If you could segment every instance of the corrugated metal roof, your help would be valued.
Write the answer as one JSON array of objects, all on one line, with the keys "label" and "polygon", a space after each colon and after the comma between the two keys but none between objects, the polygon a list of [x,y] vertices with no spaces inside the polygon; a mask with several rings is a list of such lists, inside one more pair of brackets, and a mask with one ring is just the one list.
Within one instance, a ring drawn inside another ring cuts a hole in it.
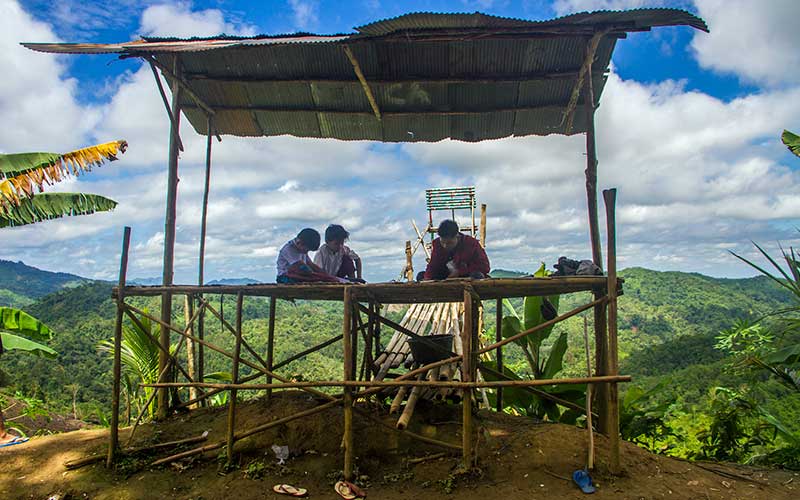
[{"label": "corrugated metal roof", "polygon": [[[683,11],[671,9],[645,9],[632,11],[583,13],[547,21],[530,21],[477,14],[444,14],[418,13],[375,22],[358,28],[358,34],[325,36],[304,34],[244,38],[227,36],[189,40],[153,38],[120,44],[23,44],[33,50],[67,53],[119,53],[121,57],[151,56],[168,69],[178,57],[186,85],[207,105],[214,109],[217,133],[244,136],[281,135],[395,142],[455,140],[474,141],[517,135],[575,134],[585,131],[586,123],[580,99],[572,130],[565,129],[564,114],[585,57],[589,37],[595,30],[612,30],[599,44],[592,67],[596,104],[599,100],[616,40],[628,32],[674,23],[707,30],[702,20]],[[181,103],[188,119],[198,133],[206,133],[206,113],[184,92]],[[342,46],[347,45],[352,51],[382,114],[378,120]]]}]

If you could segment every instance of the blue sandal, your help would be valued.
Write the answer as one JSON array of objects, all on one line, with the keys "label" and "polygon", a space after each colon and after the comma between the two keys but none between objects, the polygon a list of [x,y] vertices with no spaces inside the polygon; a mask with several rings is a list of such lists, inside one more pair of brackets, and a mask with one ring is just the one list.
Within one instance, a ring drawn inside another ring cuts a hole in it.
[{"label": "blue sandal", "polygon": [[9,447],[15,445],[24,443],[30,440],[26,437],[15,437],[15,438],[8,442],[1,444],[0,443],[0,448],[5,447]]},{"label": "blue sandal", "polygon": [[573,480],[578,487],[586,494],[593,494],[596,490],[593,484],[592,479],[587,470],[583,469],[575,471],[572,476]]}]

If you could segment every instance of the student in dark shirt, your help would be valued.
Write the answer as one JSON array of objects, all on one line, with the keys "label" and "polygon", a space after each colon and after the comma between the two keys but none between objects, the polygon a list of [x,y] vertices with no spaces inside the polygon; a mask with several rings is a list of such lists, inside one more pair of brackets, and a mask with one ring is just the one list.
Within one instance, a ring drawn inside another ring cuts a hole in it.
[{"label": "student in dark shirt", "polygon": [[458,224],[452,220],[445,220],[440,223],[437,231],[438,237],[433,241],[431,258],[424,273],[424,280],[438,280],[454,278],[467,278],[480,279],[488,276],[490,269],[490,264],[485,251],[478,240],[459,231]]}]

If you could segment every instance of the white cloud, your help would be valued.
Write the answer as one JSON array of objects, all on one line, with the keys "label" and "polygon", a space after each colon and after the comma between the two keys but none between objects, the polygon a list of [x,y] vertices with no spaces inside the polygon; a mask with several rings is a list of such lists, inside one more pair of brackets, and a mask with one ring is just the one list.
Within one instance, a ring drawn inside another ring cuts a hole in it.
[{"label": "white cloud", "polygon": [[667,0],[556,0],[552,7],[558,16],[579,12],[602,10],[623,10],[639,8],[659,7],[665,4]]},{"label": "white cloud", "polygon": [[796,0],[772,0],[765,2],[757,2],[750,0],[695,0],[699,15],[706,20],[711,34],[696,33],[692,42],[692,47],[701,66],[725,73],[733,73],[748,82],[773,86],[800,83],[800,38],[798,34],[798,20],[800,16],[800,3]]},{"label": "white cloud", "polygon": [[97,113],[92,107],[82,107],[76,100],[77,81],[64,76],[66,68],[63,59],[51,55],[35,54],[20,45],[20,41],[59,41],[50,26],[35,20],[14,1],[3,1],[0,6],[0,62],[4,77],[0,79],[0,114],[5,124],[0,139],[0,152],[47,151],[58,151],[76,149],[83,146],[85,135],[97,122]]},{"label": "white cloud", "polygon": [[231,35],[252,36],[258,33],[254,26],[241,23],[237,24],[226,22],[224,13],[217,9],[208,9],[195,11],[191,2],[176,2],[176,3],[156,5],[147,8],[142,15],[140,34],[146,36],[163,36],[184,38],[195,37],[208,37],[223,34]]},{"label": "white cloud", "polygon": [[288,0],[288,3],[293,12],[295,27],[302,30],[312,30],[319,24],[318,13],[319,6],[317,1],[309,0]]}]

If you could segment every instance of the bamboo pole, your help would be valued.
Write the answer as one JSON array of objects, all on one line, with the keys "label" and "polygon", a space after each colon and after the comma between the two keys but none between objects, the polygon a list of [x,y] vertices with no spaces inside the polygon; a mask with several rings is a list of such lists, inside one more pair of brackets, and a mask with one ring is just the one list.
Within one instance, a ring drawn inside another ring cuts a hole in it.
[{"label": "bamboo pole", "polygon": [[[212,115],[207,115],[207,128],[205,170],[201,220],[201,228],[200,243],[198,263],[198,285],[202,287],[204,283],[205,255],[205,248],[207,228],[207,220],[208,206],[210,191],[210,178],[211,172],[213,119]],[[204,380],[205,368],[204,345],[198,344],[198,368],[197,375],[200,380]],[[204,310],[198,320],[198,328],[197,332],[200,339],[205,339],[205,333],[204,322],[205,316]]]},{"label": "bamboo pole", "polygon": [[[193,298],[189,293],[184,296],[184,312],[185,324],[188,332],[192,334],[194,333],[193,310]],[[195,354],[195,343],[191,340],[187,340],[187,369],[191,376],[192,380],[198,380],[197,376]],[[189,399],[196,399],[198,395],[197,388],[189,387]]]},{"label": "bamboo pole", "polygon": [[[107,466],[111,467],[115,462],[119,441],[119,414],[121,383],[121,350],[124,295],[121,293],[117,298],[117,309],[114,334],[112,409],[110,427],[110,437],[107,458]],[[123,232],[123,237],[118,284],[121,290],[125,288],[127,270],[131,228],[125,225]]]},{"label": "bamboo pole", "polygon": [[[496,323],[495,342],[498,342],[502,340],[502,327],[503,299],[501,298],[496,300]],[[497,369],[500,373],[504,373],[503,354],[502,345],[496,349],[496,363]],[[504,412],[503,397],[503,392],[502,388],[498,388],[496,395],[496,412]]]},{"label": "bamboo pole", "polygon": [[[396,428],[402,430],[406,428],[415,408],[418,399],[423,386],[417,386],[413,387],[406,403],[404,410],[396,424]],[[419,374],[416,381],[421,381],[423,378],[423,374]]]},{"label": "bamboo pole", "polygon": [[[204,431],[202,435],[195,437],[167,442],[159,443],[151,445],[133,448],[127,448],[121,451],[128,454],[138,453],[144,451],[152,451],[201,442],[206,440],[208,435],[208,431]],[[102,454],[69,461],[64,463],[64,467],[68,470],[72,470],[101,461],[103,458]]]},{"label": "bamboo pole", "polygon": [[[342,340],[343,336],[340,334],[325,341],[317,345],[300,352],[274,365],[273,369],[270,371],[274,371],[287,365],[312,353],[320,350],[332,344]],[[270,381],[272,377],[268,377],[268,381]]]},{"label": "bamboo pole", "polygon": [[[173,284],[173,272],[176,219],[178,176],[178,145],[181,107],[180,103],[181,95],[181,88],[177,78],[173,81],[172,96],[172,113],[174,120],[171,124],[169,146],[168,171],[165,222],[163,264],[162,285],[167,286]],[[168,291],[162,294],[161,307],[161,318],[164,323],[171,323],[172,293]],[[157,406],[159,419],[166,419],[168,404],[168,392],[162,388],[158,393]],[[170,330],[162,326],[160,333],[160,343],[168,350],[170,342]],[[159,370],[163,370],[169,361],[168,357],[162,350],[159,354]],[[175,54],[173,64],[174,74],[179,77],[181,69],[179,57]]]},{"label": "bamboo pole", "polygon": [[415,248],[421,244],[424,252],[426,256],[426,261],[430,261],[430,253],[427,247],[424,242],[424,237],[418,228],[416,224],[414,219],[410,220],[418,238]]},{"label": "bamboo pole", "polygon": [[487,204],[481,204],[480,211],[480,240],[481,246],[485,248],[486,244],[487,217]]},{"label": "bamboo pole", "polygon": [[[350,482],[353,478],[353,450],[352,416],[353,398],[352,389],[345,387],[343,392],[344,420],[344,433],[343,437],[344,457],[344,466],[343,471],[345,480]],[[351,317],[353,311],[351,287],[345,287],[343,301],[344,305],[343,318],[343,338],[344,366],[343,375],[344,381],[351,381],[354,363],[353,361],[351,344],[352,342],[352,321]]]},{"label": "bamboo pole", "polygon": [[[160,94],[167,113],[170,120],[171,125],[175,125],[175,119],[172,113],[171,107],[165,92],[160,78],[158,74],[155,66],[152,61],[148,61],[154,76]],[[178,147],[180,151],[184,151],[184,148],[180,139],[178,136]]]},{"label": "bamboo pole", "polygon": [[[594,439],[592,417],[592,385],[590,382],[586,389],[586,418],[588,440],[587,447],[587,470],[593,470],[594,466]],[[591,361],[588,337],[588,321],[586,316],[583,317],[584,329],[584,341],[587,373],[587,377],[591,377]]]},{"label": "bamboo pole", "polygon": [[347,57],[350,62],[366,96],[376,118],[380,121],[381,119],[381,113],[376,100],[357,60],[348,45],[343,45],[343,49]]},{"label": "bamboo pole", "polygon": [[[609,375],[614,376],[618,375],[619,370],[618,361],[617,319],[617,299],[616,242],[615,213],[616,189],[607,189],[603,193],[606,209],[608,257],[608,341]],[[612,474],[619,474],[621,470],[620,460],[619,409],[618,388],[617,384],[612,382],[609,386],[608,404],[609,408],[609,417],[608,434],[610,442],[610,470]]]},{"label": "bamboo pole", "polygon": [[[233,384],[238,384],[239,365],[242,340],[242,321],[243,295],[241,291],[237,294],[236,311],[236,338],[233,361],[232,374],[232,378]],[[227,464],[231,465],[233,461],[234,436],[236,416],[236,407],[237,389],[231,389],[229,398],[228,415],[227,426],[228,424],[227,457]]]},{"label": "bamboo pole", "polygon": [[407,281],[411,282],[414,281],[413,259],[413,255],[411,249],[411,245],[410,241],[406,241],[405,247],[406,261],[406,271],[405,273]]},{"label": "bamboo pole", "polygon": [[[274,358],[274,344],[275,324],[277,300],[275,297],[270,297],[269,308],[268,333],[267,346],[267,368],[270,372],[276,370],[273,366]],[[267,400],[271,400],[272,396],[272,389],[268,389],[266,394]],[[267,375],[267,383],[272,383],[272,377]]]},{"label": "bamboo pole", "polygon": [[[466,389],[506,387],[530,387],[560,385],[581,385],[589,383],[629,382],[633,379],[628,375],[577,377],[553,379],[534,379],[466,382],[453,380],[447,381],[409,380],[405,378],[411,371],[393,380],[376,380],[370,381],[344,380],[281,382],[271,384],[276,389],[302,389],[314,387],[366,387],[377,389],[388,387],[420,387]],[[238,384],[205,382],[201,383],[179,382],[140,384],[141,387],[184,387],[193,386],[197,387],[245,390],[265,390],[270,384]],[[429,372],[428,364],[412,372],[415,377],[421,373]],[[354,394],[354,397],[364,397],[377,391],[369,390]],[[327,400],[333,396],[325,394]],[[436,366],[441,366],[438,361]]]},{"label": "bamboo pole", "polygon": [[[244,430],[234,435],[234,441],[237,441],[272,428],[292,421],[301,418],[315,414],[337,405],[342,401],[337,399],[317,406],[308,410],[296,413],[288,416],[250,429]],[[154,461],[151,465],[155,466],[164,464],[192,456],[221,448],[227,444],[228,440],[222,440],[208,445],[183,452]]]},{"label": "bamboo pole", "polygon": [[[473,370],[473,342],[473,299],[468,290],[464,290],[464,314],[463,329],[461,333],[462,341],[463,357],[461,373],[462,382],[473,382],[472,376]],[[473,442],[472,437],[473,432],[471,390],[465,387],[462,391],[462,465],[465,470],[470,470],[472,465]]]}]

